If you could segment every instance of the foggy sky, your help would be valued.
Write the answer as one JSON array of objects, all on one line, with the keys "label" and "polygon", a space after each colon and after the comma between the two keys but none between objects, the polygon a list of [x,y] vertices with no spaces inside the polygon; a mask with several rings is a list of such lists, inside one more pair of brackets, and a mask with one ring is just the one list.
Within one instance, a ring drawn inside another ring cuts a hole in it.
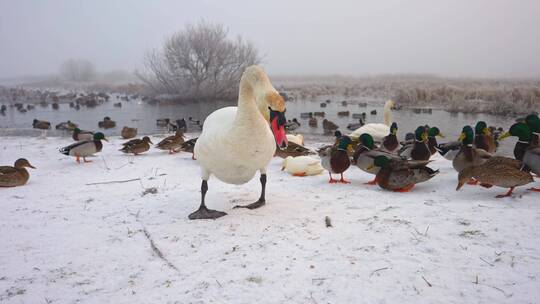
[{"label": "foggy sky", "polygon": [[240,35],[252,41],[265,56],[264,66],[271,74],[342,74],[359,75],[389,73],[427,73],[448,76],[500,77],[540,77],[540,0],[452,0],[316,1],[312,0],[222,1],[173,1],[57,0],[0,0],[0,78],[28,75],[56,73],[64,59],[79,58],[91,60],[100,71],[120,69],[131,71],[140,68],[145,51],[159,46],[168,35],[182,28],[185,24],[203,19],[224,24],[229,28],[231,35]]}]

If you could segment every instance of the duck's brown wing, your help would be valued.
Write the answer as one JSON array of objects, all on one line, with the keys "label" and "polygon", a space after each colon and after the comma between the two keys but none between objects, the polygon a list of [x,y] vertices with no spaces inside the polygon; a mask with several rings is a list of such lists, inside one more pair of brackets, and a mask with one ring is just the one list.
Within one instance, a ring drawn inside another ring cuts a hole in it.
[{"label": "duck's brown wing", "polygon": [[0,175],[5,175],[10,174],[16,172],[17,172],[16,168],[15,168],[11,166],[0,166]]}]

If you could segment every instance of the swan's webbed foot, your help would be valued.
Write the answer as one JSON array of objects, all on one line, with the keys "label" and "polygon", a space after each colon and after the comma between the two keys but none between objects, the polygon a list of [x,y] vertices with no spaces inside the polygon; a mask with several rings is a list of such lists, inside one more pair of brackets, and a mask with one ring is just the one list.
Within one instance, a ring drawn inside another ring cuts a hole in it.
[{"label": "swan's webbed foot", "polygon": [[265,199],[259,199],[259,200],[253,203],[246,205],[238,205],[234,207],[235,209],[238,208],[246,208],[251,210],[259,208],[265,205]]},{"label": "swan's webbed foot", "polygon": [[209,209],[205,206],[203,205],[196,211],[190,214],[188,217],[190,220],[203,219],[216,219],[221,217],[227,215],[227,213],[219,211]]}]

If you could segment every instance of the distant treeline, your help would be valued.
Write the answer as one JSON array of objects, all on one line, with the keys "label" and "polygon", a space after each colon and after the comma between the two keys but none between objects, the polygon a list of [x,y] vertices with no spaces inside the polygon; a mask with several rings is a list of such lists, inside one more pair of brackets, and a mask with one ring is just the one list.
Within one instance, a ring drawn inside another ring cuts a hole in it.
[{"label": "distant treeline", "polygon": [[405,75],[393,76],[363,77],[278,77],[279,84],[281,89],[287,91],[290,96],[304,100],[315,99],[319,96],[341,95],[347,97],[393,99],[400,105],[406,107],[427,107],[435,106],[443,108],[449,111],[462,112],[488,113],[502,115],[521,113],[527,113],[540,107],[540,80],[516,79],[469,79],[443,78],[426,75]]}]

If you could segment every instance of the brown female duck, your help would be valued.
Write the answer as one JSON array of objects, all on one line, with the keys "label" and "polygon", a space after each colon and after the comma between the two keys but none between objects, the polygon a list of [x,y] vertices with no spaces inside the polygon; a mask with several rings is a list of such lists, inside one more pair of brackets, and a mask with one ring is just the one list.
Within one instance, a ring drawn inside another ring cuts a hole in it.
[{"label": "brown female duck", "polygon": [[29,177],[29,173],[25,168],[27,167],[35,169],[35,167],[30,164],[27,159],[21,158],[16,160],[13,167],[11,166],[0,166],[0,187],[14,187],[24,185],[28,181]]}]

